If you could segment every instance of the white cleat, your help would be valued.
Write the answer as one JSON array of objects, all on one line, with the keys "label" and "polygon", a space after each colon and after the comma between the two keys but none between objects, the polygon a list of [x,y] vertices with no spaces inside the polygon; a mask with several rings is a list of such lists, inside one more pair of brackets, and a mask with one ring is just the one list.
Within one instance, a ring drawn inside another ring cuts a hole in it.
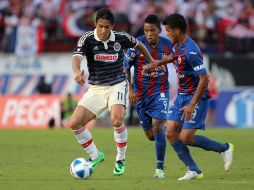
[{"label": "white cleat", "polygon": [[227,150],[221,153],[224,163],[224,167],[225,171],[228,171],[229,170],[231,166],[233,161],[233,157],[234,145],[230,143],[228,143],[229,147]]},{"label": "white cleat", "polygon": [[153,178],[157,179],[161,179],[165,178],[165,175],[163,170],[161,169],[157,169],[156,168],[155,173],[153,177]]},{"label": "white cleat", "polygon": [[192,171],[188,170],[184,176],[179,178],[178,177],[178,181],[189,180],[200,180],[204,178],[204,177],[203,173],[198,174],[196,171]]}]

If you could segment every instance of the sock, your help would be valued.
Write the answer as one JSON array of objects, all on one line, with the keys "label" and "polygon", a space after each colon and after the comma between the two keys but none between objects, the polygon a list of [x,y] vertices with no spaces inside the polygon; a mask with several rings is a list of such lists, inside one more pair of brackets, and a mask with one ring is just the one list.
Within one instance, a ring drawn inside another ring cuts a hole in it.
[{"label": "sock", "polygon": [[127,129],[124,124],[122,126],[118,127],[114,127],[114,135],[115,143],[117,148],[117,152],[116,161],[121,160],[125,160],[125,155],[127,147],[127,138],[128,134],[127,133]]},{"label": "sock", "polygon": [[83,127],[77,130],[72,130],[73,133],[78,142],[84,149],[91,158],[93,160],[99,157],[99,152],[95,144],[94,144],[92,136],[90,132],[87,128]]},{"label": "sock", "polygon": [[190,171],[196,171],[197,173],[201,173],[200,169],[198,167],[192,158],[189,151],[188,147],[181,141],[177,141],[174,145],[173,143],[172,146],[177,154],[179,158],[185,165]]},{"label": "sock", "polygon": [[164,170],[164,160],[165,156],[166,144],[165,131],[163,126],[163,130],[159,133],[154,133],[155,141],[155,147],[157,162],[157,169],[160,169]]},{"label": "sock", "polygon": [[226,151],[229,147],[230,146],[226,143],[221,143],[210,139],[204,136],[198,135],[195,136],[195,141],[193,145],[189,145],[191,146],[198,147],[208,151],[213,151],[221,153],[222,152]]}]

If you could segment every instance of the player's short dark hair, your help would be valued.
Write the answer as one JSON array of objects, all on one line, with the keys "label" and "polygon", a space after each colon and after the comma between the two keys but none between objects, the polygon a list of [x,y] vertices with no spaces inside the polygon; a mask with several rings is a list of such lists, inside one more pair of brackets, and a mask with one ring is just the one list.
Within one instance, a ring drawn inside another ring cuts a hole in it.
[{"label": "player's short dark hair", "polygon": [[96,24],[99,19],[104,19],[109,20],[111,24],[114,24],[114,19],[115,21],[113,13],[111,12],[112,11],[106,8],[102,8],[98,10],[96,16]]},{"label": "player's short dark hair", "polygon": [[157,28],[161,29],[161,27],[160,22],[161,24],[160,20],[156,15],[152,14],[150,15],[149,15],[145,18],[144,23],[144,24],[147,23],[155,25]]},{"label": "player's short dark hair", "polygon": [[163,22],[163,25],[169,25],[171,29],[172,28],[178,28],[181,32],[186,33],[187,29],[187,23],[185,19],[182,15],[175,13],[176,14],[172,14],[166,17]]}]

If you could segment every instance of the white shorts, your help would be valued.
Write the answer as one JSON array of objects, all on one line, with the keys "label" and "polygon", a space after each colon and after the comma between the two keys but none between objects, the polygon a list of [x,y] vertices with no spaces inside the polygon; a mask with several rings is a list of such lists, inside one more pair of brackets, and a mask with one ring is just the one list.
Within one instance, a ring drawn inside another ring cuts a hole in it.
[{"label": "white shorts", "polygon": [[101,113],[105,111],[108,108],[110,112],[112,105],[119,104],[126,106],[127,97],[128,91],[128,81],[126,80],[122,82],[111,86],[91,85],[91,86],[88,90],[83,96],[81,100],[79,101],[78,105],[84,106],[86,108],[96,115],[96,117],[99,117]]}]

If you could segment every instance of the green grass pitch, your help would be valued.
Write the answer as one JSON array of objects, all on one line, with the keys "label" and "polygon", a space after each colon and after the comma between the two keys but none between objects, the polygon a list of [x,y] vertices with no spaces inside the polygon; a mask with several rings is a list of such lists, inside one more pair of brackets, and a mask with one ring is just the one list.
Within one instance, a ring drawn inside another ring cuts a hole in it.
[{"label": "green grass pitch", "polygon": [[231,141],[235,146],[234,162],[230,171],[226,173],[223,169],[223,163],[219,154],[213,152],[209,152],[196,148],[191,148],[191,152],[194,158],[202,170],[205,176],[204,180],[200,181],[192,181],[178,182],[177,178],[185,174],[186,169],[178,159],[170,146],[167,146],[165,167],[166,178],[162,180],[156,180],[152,178],[155,167],[155,161],[154,144],[146,139],[143,131],[139,128],[133,128],[129,127],[129,135],[127,155],[127,165],[125,174],[119,177],[115,177],[112,172],[116,153],[113,137],[113,130],[110,128],[97,128],[91,129],[95,142],[98,148],[105,153],[105,161],[97,167],[91,178],[87,180],[76,180],[69,174],[69,166],[73,159],[80,157],[88,157],[82,149],[77,143],[70,131],[66,129],[52,130],[0,130],[0,190],[157,190],[232,190],[254,190],[254,130],[248,129],[218,129],[210,128],[199,134],[204,134],[211,138],[221,141]]}]

